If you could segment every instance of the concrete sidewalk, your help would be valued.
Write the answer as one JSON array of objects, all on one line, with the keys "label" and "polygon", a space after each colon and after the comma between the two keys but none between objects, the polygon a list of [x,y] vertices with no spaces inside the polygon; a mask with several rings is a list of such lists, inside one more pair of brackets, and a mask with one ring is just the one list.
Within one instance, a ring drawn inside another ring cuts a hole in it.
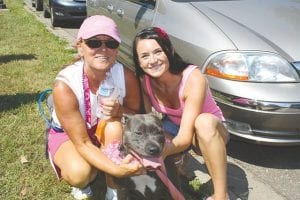
[{"label": "concrete sidewalk", "polygon": [[[228,185],[230,200],[248,200],[246,199],[253,200],[284,200],[285,198],[278,194],[268,185],[258,180],[258,177],[256,177],[250,172],[243,168],[238,164],[236,160],[235,160],[228,156]],[[193,172],[198,177],[202,184],[211,184],[211,179],[207,172],[204,162],[202,157],[191,153],[192,157],[188,160],[188,171]]]}]

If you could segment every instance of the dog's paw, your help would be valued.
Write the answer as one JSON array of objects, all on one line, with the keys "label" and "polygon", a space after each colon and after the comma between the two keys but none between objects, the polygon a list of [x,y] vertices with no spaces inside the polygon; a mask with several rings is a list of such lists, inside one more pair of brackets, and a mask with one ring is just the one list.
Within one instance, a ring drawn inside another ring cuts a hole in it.
[{"label": "dog's paw", "polygon": [[161,120],[164,118],[164,114],[161,113],[156,111],[152,106],[151,113],[152,114],[157,117]]}]

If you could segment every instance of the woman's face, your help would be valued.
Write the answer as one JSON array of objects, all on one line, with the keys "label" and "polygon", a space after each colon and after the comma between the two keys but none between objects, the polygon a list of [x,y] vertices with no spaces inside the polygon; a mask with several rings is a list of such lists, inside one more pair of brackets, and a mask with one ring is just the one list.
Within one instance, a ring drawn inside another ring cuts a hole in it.
[{"label": "woman's face", "polygon": [[137,49],[136,47],[139,62],[140,66],[146,74],[147,74],[153,77],[159,77],[164,74],[164,72],[168,71],[169,67],[169,62],[168,58],[159,44],[153,39],[142,39],[137,42]]},{"label": "woman's face", "polygon": [[[117,58],[118,50],[118,48],[108,48],[112,46],[108,44],[103,43],[115,41],[110,37],[105,35],[99,35],[94,37],[87,40],[82,41],[77,44],[79,54],[83,57],[87,66],[92,68],[94,69],[106,71],[114,64]],[[101,41],[101,46],[99,45],[99,41]],[[89,41],[91,40],[99,40],[97,41]]]}]

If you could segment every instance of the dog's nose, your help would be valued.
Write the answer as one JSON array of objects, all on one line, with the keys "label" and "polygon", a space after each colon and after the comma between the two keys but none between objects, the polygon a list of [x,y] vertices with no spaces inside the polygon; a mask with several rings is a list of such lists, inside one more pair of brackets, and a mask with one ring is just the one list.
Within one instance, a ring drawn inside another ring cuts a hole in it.
[{"label": "dog's nose", "polygon": [[148,148],[147,148],[150,155],[155,156],[159,154],[160,154],[160,148],[156,146],[150,145],[152,146],[148,146]]}]

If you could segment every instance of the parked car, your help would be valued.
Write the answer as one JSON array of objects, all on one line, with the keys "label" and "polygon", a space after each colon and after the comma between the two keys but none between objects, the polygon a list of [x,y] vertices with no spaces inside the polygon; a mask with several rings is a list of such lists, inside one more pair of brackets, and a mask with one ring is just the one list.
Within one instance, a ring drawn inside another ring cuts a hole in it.
[{"label": "parked car", "polygon": [[[62,24],[67,22],[69,23],[82,21],[86,18],[87,14],[86,9],[86,0],[43,0],[43,14],[45,18],[51,18],[51,23],[54,27],[62,25]],[[41,1],[39,0],[34,0],[37,1]]]},{"label": "parked car", "polygon": [[230,133],[238,138],[267,145],[300,145],[300,139],[300,25],[300,1],[286,0],[231,0],[196,0],[190,1],[184,0],[87,0],[87,15],[102,14],[113,18],[119,26],[122,42],[120,48],[120,61],[133,69],[132,52],[132,42],[136,33],[145,27],[156,26],[163,28],[169,33],[170,38],[179,54],[188,61],[199,66],[207,78],[215,99],[223,111]]}]

